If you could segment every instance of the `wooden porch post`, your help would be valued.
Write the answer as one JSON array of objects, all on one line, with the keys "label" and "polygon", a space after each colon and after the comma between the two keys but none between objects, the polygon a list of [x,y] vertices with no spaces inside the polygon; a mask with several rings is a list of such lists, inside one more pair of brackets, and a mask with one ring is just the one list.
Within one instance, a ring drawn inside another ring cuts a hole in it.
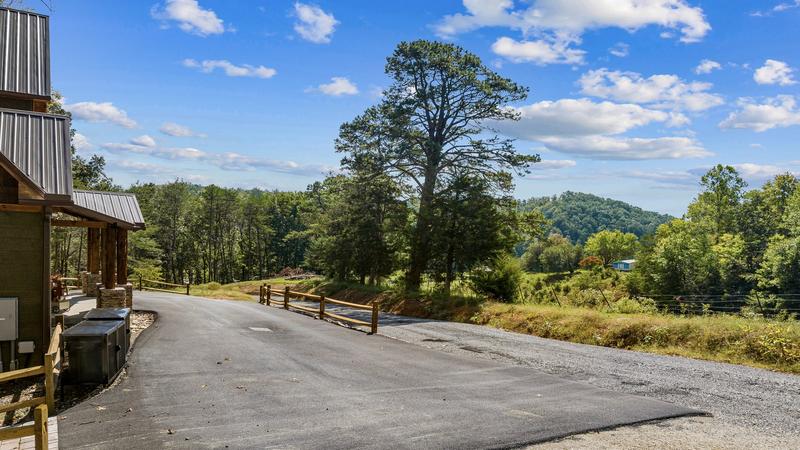
[{"label": "wooden porch post", "polygon": [[119,228],[117,230],[116,253],[116,259],[117,281],[118,285],[124,285],[128,283],[127,275],[128,267],[127,269],[128,252],[127,248],[128,238],[128,229]]},{"label": "wooden porch post", "polygon": [[100,236],[100,229],[94,228],[88,228],[87,233],[87,271],[91,273],[98,273],[100,270],[101,253]]},{"label": "wooden porch post", "polygon": [[109,226],[102,231],[103,239],[103,253],[102,276],[104,287],[107,289],[112,289],[116,287],[116,276],[117,230],[116,226]]}]

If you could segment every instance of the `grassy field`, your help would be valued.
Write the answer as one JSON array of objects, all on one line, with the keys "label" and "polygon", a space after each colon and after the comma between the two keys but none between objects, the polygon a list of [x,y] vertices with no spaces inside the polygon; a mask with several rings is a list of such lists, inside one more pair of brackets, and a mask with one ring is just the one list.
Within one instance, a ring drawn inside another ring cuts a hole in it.
[{"label": "grassy field", "polygon": [[[189,286],[191,295],[215,299],[250,301],[256,301],[259,293],[259,287],[263,284],[267,284],[277,288],[282,288],[287,285],[294,286],[301,282],[298,280],[287,280],[284,278],[272,278],[270,279],[246,281],[222,285],[219,283],[214,282]],[[185,288],[174,288],[173,291],[177,293],[185,293]]]},{"label": "grassy field", "polygon": [[681,316],[661,314],[627,314],[603,312],[586,308],[527,304],[508,304],[488,302],[481,305],[470,318],[469,322],[542,337],[581,343],[740,364],[787,372],[800,374],[800,324],[796,321],[775,321],[758,318],[747,318],[730,315],[698,316]]}]

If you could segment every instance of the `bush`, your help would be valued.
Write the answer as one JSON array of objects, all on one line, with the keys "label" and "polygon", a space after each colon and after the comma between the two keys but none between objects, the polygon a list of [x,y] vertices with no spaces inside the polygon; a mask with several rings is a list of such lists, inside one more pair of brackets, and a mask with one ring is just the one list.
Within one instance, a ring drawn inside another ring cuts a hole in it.
[{"label": "bush", "polygon": [[513,301],[517,296],[523,277],[523,273],[520,263],[517,259],[508,255],[504,255],[495,258],[488,267],[485,266],[474,269],[470,276],[470,280],[475,291],[481,293],[498,300],[508,302]]},{"label": "bush", "polygon": [[207,284],[206,287],[209,290],[218,290],[222,287],[220,283],[216,282],[211,282]]},{"label": "bush", "polygon": [[603,266],[603,260],[596,256],[588,256],[579,261],[579,267],[584,269],[588,268],[592,268],[598,266]]}]

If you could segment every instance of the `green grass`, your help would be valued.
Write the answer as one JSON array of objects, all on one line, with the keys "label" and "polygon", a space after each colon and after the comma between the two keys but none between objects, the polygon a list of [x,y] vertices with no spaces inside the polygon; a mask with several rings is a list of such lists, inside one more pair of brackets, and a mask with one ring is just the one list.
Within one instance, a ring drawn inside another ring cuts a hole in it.
[{"label": "green grass", "polygon": [[[194,285],[189,286],[191,295],[215,299],[253,301],[257,301],[256,297],[259,293],[259,289],[262,284],[270,285],[276,288],[282,288],[287,285],[294,286],[301,282],[298,280],[287,280],[284,278],[272,278],[270,279],[246,281],[222,285],[216,282]],[[177,288],[173,291],[180,293],[185,293],[185,288]]]},{"label": "green grass", "polygon": [[487,302],[480,306],[468,321],[474,323],[537,336],[580,343],[674,355],[745,365],[793,373],[800,373],[800,324],[796,321],[775,321],[759,318],[750,318],[728,315],[702,316],[680,316],[661,314],[625,314],[604,312],[585,308],[524,304],[506,304]]}]

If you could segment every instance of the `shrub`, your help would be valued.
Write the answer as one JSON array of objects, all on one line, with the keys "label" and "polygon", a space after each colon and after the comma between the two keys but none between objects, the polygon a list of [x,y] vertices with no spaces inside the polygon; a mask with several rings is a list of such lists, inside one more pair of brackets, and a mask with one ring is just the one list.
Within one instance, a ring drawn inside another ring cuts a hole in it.
[{"label": "shrub", "polygon": [[626,297],[624,297],[611,304],[611,312],[626,314],[632,314],[641,313],[654,314],[658,312],[656,304],[654,300],[647,298],[634,299]]},{"label": "shrub", "polygon": [[216,282],[211,282],[207,284],[206,287],[209,290],[218,290],[222,287],[220,283]]},{"label": "shrub", "polygon": [[584,269],[599,266],[603,266],[603,260],[596,256],[589,256],[584,258],[579,261],[579,267]]},{"label": "shrub", "polygon": [[507,255],[502,255],[493,259],[490,266],[479,267],[472,272],[470,276],[470,280],[474,290],[495,299],[508,302],[513,301],[516,297],[523,278],[523,273],[520,263],[517,259]]}]

